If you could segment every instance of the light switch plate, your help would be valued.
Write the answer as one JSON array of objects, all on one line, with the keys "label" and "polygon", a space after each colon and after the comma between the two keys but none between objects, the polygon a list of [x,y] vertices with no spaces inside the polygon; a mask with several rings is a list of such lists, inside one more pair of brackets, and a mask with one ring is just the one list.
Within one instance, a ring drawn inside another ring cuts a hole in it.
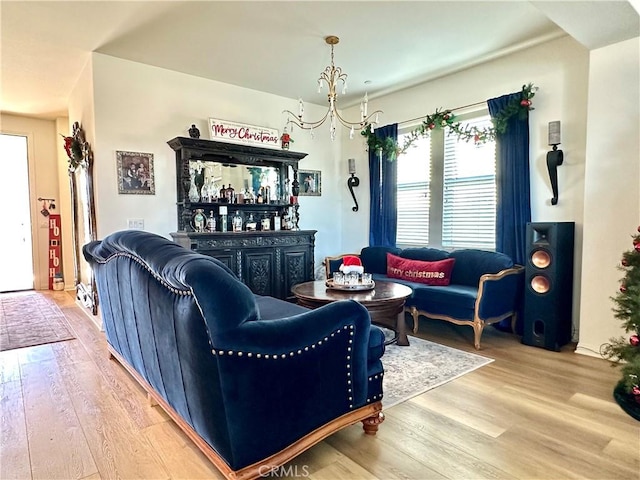
[{"label": "light switch plate", "polygon": [[143,230],[144,228],[144,219],[127,219],[127,228],[130,229],[134,229]]}]

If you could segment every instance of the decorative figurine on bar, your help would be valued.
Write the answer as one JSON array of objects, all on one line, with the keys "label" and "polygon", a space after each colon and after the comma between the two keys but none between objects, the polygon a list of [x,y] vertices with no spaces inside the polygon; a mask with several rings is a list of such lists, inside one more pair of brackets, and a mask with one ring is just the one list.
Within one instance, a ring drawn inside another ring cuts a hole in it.
[{"label": "decorative figurine on bar", "polygon": [[281,148],[284,150],[289,150],[290,144],[291,143],[293,143],[293,140],[288,132],[287,126],[285,126],[284,129],[283,133],[280,139],[281,141]]},{"label": "decorative figurine on bar", "polygon": [[195,124],[192,124],[191,128],[189,128],[188,132],[190,137],[193,138],[200,138],[200,132],[198,128],[197,128]]},{"label": "decorative figurine on bar", "polygon": [[193,226],[195,231],[198,232],[203,232],[205,231],[206,219],[203,209],[196,209],[195,212],[193,219]]}]

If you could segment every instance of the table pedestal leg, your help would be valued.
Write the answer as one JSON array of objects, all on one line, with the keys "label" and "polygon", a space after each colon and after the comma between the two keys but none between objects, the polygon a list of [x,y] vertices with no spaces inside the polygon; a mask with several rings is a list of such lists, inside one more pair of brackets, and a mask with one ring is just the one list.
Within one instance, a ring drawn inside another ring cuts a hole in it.
[{"label": "table pedestal leg", "polygon": [[397,346],[410,346],[406,331],[405,314],[404,309],[398,314],[397,318],[396,329],[398,341],[397,339]]}]

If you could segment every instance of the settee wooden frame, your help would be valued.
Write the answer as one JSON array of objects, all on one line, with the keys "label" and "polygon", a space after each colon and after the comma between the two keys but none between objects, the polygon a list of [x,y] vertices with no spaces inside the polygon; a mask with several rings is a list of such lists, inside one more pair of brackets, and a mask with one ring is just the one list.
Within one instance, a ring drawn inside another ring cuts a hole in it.
[{"label": "settee wooden frame", "polygon": [[141,386],[146,392],[151,404],[160,406],[184,433],[192,440],[195,445],[214,465],[228,480],[249,480],[267,476],[272,472],[306,450],[343,428],[361,421],[363,425],[364,433],[370,435],[376,435],[379,425],[385,418],[382,412],[382,401],[376,401],[349,412],[321,426],[282,450],[265,459],[238,470],[233,470],[228,464],[153,388],[112,346],[108,345],[109,358],[118,361],[125,369]]},{"label": "settee wooden frame", "polygon": [[454,324],[471,326],[474,331],[474,346],[476,350],[480,350],[480,344],[481,336],[485,327],[511,317],[511,328],[514,333],[517,319],[517,312],[513,311],[507,312],[499,316],[486,319],[481,319],[479,315],[479,310],[482,299],[485,284],[488,282],[499,280],[507,276],[520,274],[524,271],[524,267],[519,264],[513,267],[506,269],[494,274],[484,274],[480,277],[478,291],[474,307],[474,316],[472,320],[465,320],[446,315],[433,313],[424,310],[420,310],[413,306],[409,305],[405,307],[405,311],[411,314],[413,321],[413,334],[417,333],[419,325],[419,316],[423,316],[429,319],[435,319],[447,321]]}]

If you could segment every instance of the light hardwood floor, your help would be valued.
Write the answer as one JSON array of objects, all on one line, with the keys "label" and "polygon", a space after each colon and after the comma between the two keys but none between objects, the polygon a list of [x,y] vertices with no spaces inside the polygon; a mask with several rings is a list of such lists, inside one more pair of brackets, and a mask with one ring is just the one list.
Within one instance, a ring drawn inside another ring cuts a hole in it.
[{"label": "light hardwood floor", "polygon": [[[294,478],[333,479],[470,479],[490,478],[513,479],[640,479],[640,424],[624,413],[612,399],[612,390],[620,374],[604,360],[574,354],[570,346],[557,353],[522,345],[517,337],[489,328],[483,333],[481,354],[496,359],[491,364],[385,411],[387,418],[374,438],[363,434],[360,424],[344,429],[296,458],[278,473]],[[0,353],[1,426],[0,479],[223,478],[158,407],[149,406],[145,393],[117,363],[108,359],[104,337],[65,292],[48,292],[64,312],[77,336],[74,340]],[[472,352],[472,329],[435,321],[420,323],[420,337]]]}]

